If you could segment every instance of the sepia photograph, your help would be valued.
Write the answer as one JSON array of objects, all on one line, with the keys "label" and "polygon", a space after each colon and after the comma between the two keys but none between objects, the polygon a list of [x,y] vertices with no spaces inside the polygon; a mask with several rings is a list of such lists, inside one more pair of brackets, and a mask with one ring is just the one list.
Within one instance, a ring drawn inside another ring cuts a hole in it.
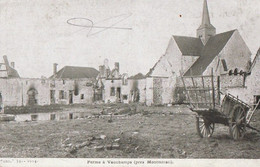
[{"label": "sepia photograph", "polygon": [[0,0],[0,166],[139,166],[194,166],[206,166],[255,165],[260,164],[260,0],[252,0],[107,0]]}]

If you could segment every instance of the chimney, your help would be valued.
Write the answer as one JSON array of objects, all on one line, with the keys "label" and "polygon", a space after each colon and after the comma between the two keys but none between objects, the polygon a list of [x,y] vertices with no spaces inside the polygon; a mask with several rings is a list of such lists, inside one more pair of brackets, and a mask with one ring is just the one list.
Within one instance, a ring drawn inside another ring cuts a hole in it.
[{"label": "chimney", "polygon": [[119,73],[119,63],[120,62],[115,62],[115,69],[117,69]]},{"label": "chimney", "polygon": [[57,67],[58,65],[59,64],[55,63],[53,65],[53,75],[56,75],[57,71]]},{"label": "chimney", "polygon": [[105,66],[104,65],[100,65],[99,68],[100,76],[103,77],[104,77],[105,73]]},{"label": "chimney", "polygon": [[13,69],[15,69],[15,62],[11,62],[10,64]]},{"label": "chimney", "polygon": [[110,69],[106,69],[106,73],[105,77],[108,78],[110,74]]},{"label": "chimney", "polygon": [[6,55],[4,55],[3,58],[6,66],[9,66],[9,62]]}]

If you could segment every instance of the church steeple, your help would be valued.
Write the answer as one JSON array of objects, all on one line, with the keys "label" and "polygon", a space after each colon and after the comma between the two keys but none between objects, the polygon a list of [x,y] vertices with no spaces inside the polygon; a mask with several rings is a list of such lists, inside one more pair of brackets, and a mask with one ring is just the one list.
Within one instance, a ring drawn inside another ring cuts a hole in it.
[{"label": "church steeple", "polygon": [[204,45],[205,45],[210,37],[215,35],[216,34],[216,30],[214,26],[210,23],[209,11],[208,10],[207,0],[204,0],[203,8],[202,21],[200,26],[197,30],[197,37],[201,39]]}]

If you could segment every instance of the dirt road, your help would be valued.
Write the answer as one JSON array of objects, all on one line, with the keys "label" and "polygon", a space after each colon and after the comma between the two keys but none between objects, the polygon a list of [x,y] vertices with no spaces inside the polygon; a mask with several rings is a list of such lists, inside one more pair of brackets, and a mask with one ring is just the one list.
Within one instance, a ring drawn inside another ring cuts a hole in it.
[{"label": "dirt road", "polygon": [[[209,139],[202,139],[197,135],[195,127],[195,115],[183,106],[175,106],[173,107],[155,107],[147,108],[146,110],[136,114],[124,116],[112,116],[112,122],[110,117],[89,118],[59,121],[18,122],[11,122],[7,123],[1,122],[0,127],[0,157],[29,158],[39,157],[58,158],[76,157],[89,158],[163,158],[260,158],[260,135],[253,131],[249,130],[242,141],[234,141],[229,138],[228,127],[220,125],[216,125],[213,137]],[[260,129],[260,110],[254,117],[252,125]]]}]

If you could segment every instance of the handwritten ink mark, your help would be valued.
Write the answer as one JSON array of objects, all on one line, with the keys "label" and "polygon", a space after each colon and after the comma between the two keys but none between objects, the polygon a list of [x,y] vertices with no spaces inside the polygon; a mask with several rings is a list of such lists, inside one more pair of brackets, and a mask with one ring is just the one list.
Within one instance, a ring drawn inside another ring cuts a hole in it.
[{"label": "handwritten ink mark", "polygon": [[[86,29],[89,28],[89,30],[87,34],[87,37],[89,37],[105,31],[109,29],[127,30],[132,30],[132,28],[126,27],[118,27],[114,26],[116,25],[130,17],[133,14],[124,14],[120,15],[108,18],[101,21],[95,23],[91,20],[87,18],[79,18],[81,17],[75,18],[71,18],[67,20],[67,24],[78,27],[83,27],[83,28],[75,32],[78,32]],[[102,23],[106,21],[111,20],[117,18],[121,18],[121,17],[123,18],[109,26],[99,26],[96,24]],[[77,21],[83,21],[86,23],[84,24],[74,23]],[[93,29],[102,29],[96,32],[92,33],[91,33]]]}]

